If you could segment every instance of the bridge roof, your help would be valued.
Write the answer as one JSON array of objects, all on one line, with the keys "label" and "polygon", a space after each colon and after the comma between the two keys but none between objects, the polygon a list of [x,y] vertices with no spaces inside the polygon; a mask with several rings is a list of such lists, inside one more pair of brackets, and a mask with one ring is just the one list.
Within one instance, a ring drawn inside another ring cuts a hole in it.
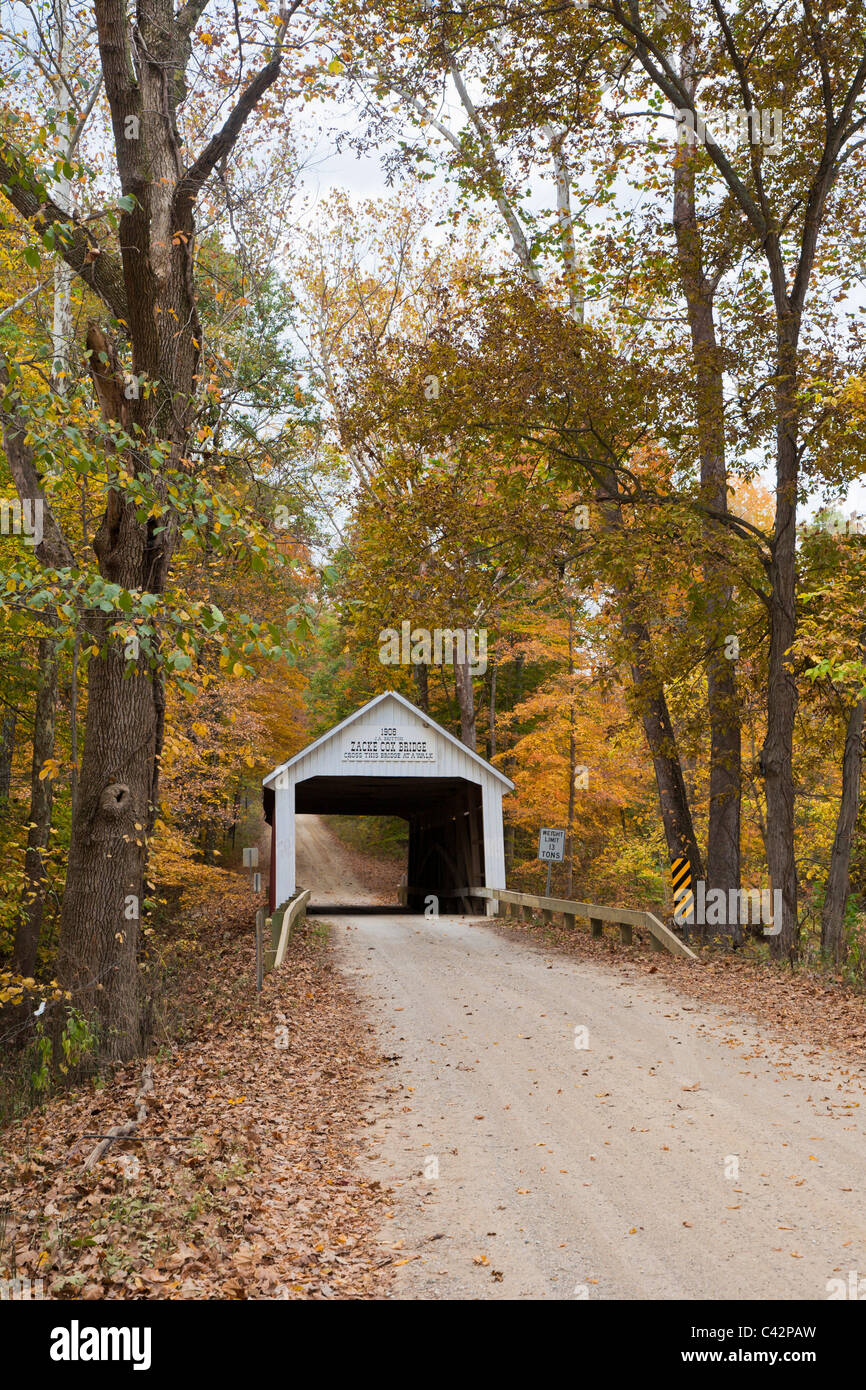
[{"label": "bridge roof", "polygon": [[[352,714],[283,763],[272,770],[263,780],[263,787],[269,787],[280,777],[313,752],[323,748],[358,721],[389,701],[393,701],[411,714],[413,722],[417,721],[431,730],[436,736],[477,766],[484,775],[501,783],[506,791],[514,790],[514,783],[486,760],[396,691],[386,691],[369,701]],[[362,767],[349,764],[341,775],[356,777],[365,775]],[[369,772],[370,777],[382,778],[381,764],[375,764],[378,770]],[[434,769],[425,775],[432,777],[438,776]]]}]

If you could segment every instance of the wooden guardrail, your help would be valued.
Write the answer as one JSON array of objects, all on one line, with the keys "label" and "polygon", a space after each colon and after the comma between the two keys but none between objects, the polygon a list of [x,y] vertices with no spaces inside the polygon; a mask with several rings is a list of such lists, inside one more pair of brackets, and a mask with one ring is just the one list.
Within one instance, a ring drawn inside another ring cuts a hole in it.
[{"label": "wooden guardrail", "polygon": [[307,889],[300,892],[276,909],[272,915],[265,923],[265,930],[270,929],[270,946],[264,952],[264,974],[282,966],[292,929],[296,921],[303,920],[306,914],[306,908],[311,896],[311,890]]},{"label": "wooden guardrail", "polygon": [[552,898],[500,889],[474,887],[466,890],[468,896],[497,901],[522,909],[524,917],[528,917],[531,910],[540,911],[545,921],[550,921],[556,912],[564,916],[566,927],[574,927],[576,917],[589,920],[592,937],[602,937],[604,922],[618,925],[623,944],[631,944],[634,926],[649,931],[654,950],[664,950],[697,962],[698,956],[650,911],[606,907],[595,904]]}]

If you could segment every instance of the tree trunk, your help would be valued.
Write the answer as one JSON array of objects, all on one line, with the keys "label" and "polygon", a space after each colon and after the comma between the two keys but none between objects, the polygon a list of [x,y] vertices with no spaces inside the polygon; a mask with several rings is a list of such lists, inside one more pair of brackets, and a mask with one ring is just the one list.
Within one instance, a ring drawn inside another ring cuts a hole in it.
[{"label": "tree trunk", "polygon": [[[688,858],[695,881],[703,876],[702,861],[693,826],[676,740],[663,686],[652,656],[651,634],[643,619],[633,590],[619,582],[611,585],[618,605],[620,625],[629,655],[635,705],[640,716],[653,764],[666,843],[671,861],[683,856]],[[599,500],[606,530],[620,534],[623,529],[616,479],[612,473]]]},{"label": "tree trunk", "polygon": [[70,703],[70,790],[72,817],[74,819],[78,795],[78,668],[80,656],[80,639],[76,634],[71,657]]},{"label": "tree trunk", "polygon": [[844,915],[849,891],[849,871],[852,839],[857,819],[859,807],[862,761],[862,746],[866,701],[861,700],[850,709],[847,725],[842,770],[842,785],[836,829],[822,913],[821,938],[822,949],[837,964],[844,959],[845,949],[843,934]]},{"label": "tree trunk", "polygon": [[796,633],[796,497],[798,474],[796,434],[796,328],[782,323],[777,364],[776,411],[778,416],[776,510],[772,556],[770,564],[770,640],[767,703],[767,728],[762,757],[766,784],[768,865],[772,888],[782,892],[782,921],[780,934],[769,937],[772,957],[793,959],[798,936],[797,904],[798,896],[794,841],[795,796],[793,774],[793,739],[798,697],[790,656]]},{"label": "tree trunk", "polygon": [[[150,679],[138,663],[131,677],[123,678],[127,664],[121,648],[91,661],[81,771],[61,919],[59,962],[61,979],[72,992],[76,1008],[99,1013],[101,1028],[100,1050],[110,1058],[128,1058],[138,1049],[138,1010],[137,955],[140,905],[146,858],[146,833],[155,808],[158,749],[162,746],[161,682]],[[92,614],[93,641],[104,644],[109,615]]]},{"label": "tree trunk", "polygon": [[[707,671],[710,748],[709,806],[707,853],[707,890],[740,888],[741,756],[741,727],[734,666],[724,652],[732,593],[723,565],[711,553],[723,522],[709,522],[704,528],[703,576],[707,607],[708,642]],[[714,315],[714,286],[704,273],[702,240],[695,209],[695,137],[678,147],[674,167],[674,218],[681,286],[686,300],[692,343],[701,479],[701,502],[723,518],[728,510],[725,446],[723,364],[716,338]],[[686,91],[695,98],[694,45],[690,40],[682,47],[681,70]]]},{"label": "tree trunk", "polygon": [[636,701],[653,763],[664,830],[670,861],[686,856],[691,866],[694,881],[703,877],[702,859],[695,835],[677,746],[663,688],[655,671],[645,655],[650,639],[648,630],[641,623],[627,622],[627,629],[641,653],[631,664]]},{"label": "tree trunk", "polygon": [[10,794],[12,765],[14,750],[14,742],[17,716],[15,711],[4,713],[0,727],[0,805],[4,805],[8,802]]},{"label": "tree trunk", "polygon": [[59,664],[53,637],[41,637],[39,641],[39,672],[40,682],[36,700],[31,775],[31,793],[27,847],[25,855],[25,888],[21,911],[17,922],[12,958],[13,969],[25,976],[33,976],[36,968],[38,943],[41,930],[47,878],[44,858],[50,842],[53,778],[49,776],[40,778],[41,771],[54,753]]},{"label": "tree trunk", "polygon": [[[289,11],[281,11],[282,24],[267,62],[238,96],[233,110],[196,159],[187,166],[175,116],[191,51],[191,34],[203,8],[189,3],[176,15],[173,0],[139,0],[134,27],[121,0],[95,0],[97,35],[122,193],[129,203],[119,220],[120,267],[109,251],[82,257],[81,230],[65,240],[63,253],[127,328],[132,348],[132,377],[153,383],[150,391],[129,390],[112,344],[94,323],[87,332],[90,371],[104,420],[144,442],[124,455],[123,466],[130,475],[151,470],[150,442],[161,442],[163,463],[152,481],[161,500],[169,502],[166,477],[188,473],[187,443],[193,422],[202,338],[194,285],[195,202],[208,177],[233,148],[249,115],[279,75]],[[91,656],[82,761],[60,925],[60,978],[78,1007],[98,1012],[103,1056],[128,1059],[139,1047],[137,947],[147,841],[155,816],[164,719],[163,678],[136,658],[130,677],[123,646],[108,634],[115,615],[98,611],[86,616],[97,655]],[[170,506],[159,520],[138,521],[134,500],[113,485],[110,470],[105,514],[93,543],[102,577],[131,591],[164,593],[178,533],[178,515]],[[16,186],[7,195],[23,210]]]},{"label": "tree trunk", "polygon": [[568,628],[569,721],[569,785],[566,839],[566,881],[565,896],[569,899],[573,897],[574,866],[574,841],[576,752],[574,693],[574,628],[572,612],[569,610]]},{"label": "tree trunk", "polygon": [[[515,680],[513,697],[511,703],[512,712],[518,707],[522,699],[525,660],[523,654],[518,654],[515,659]],[[512,818],[507,824],[505,830],[505,856],[506,876],[512,867],[514,859],[516,827]],[[513,757],[507,756],[504,762],[503,770],[509,776],[514,761]],[[511,738],[512,746],[515,737],[512,729]]]},{"label": "tree trunk", "polygon": [[454,666],[456,691],[461,721],[461,741],[474,752],[476,751],[476,723],[473,680],[468,662],[455,660]]},{"label": "tree trunk", "polygon": [[[58,690],[59,661],[53,639],[46,637],[39,640],[39,687],[36,701],[31,775],[31,793],[27,847],[25,855],[25,891],[13,949],[15,968],[28,977],[35,973],[39,938],[41,934],[47,878],[45,856],[49,847],[53,797],[53,776],[39,778],[42,770],[54,753]],[[67,118],[72,106],[69,88],[65,80],[66,0],[55,0],[54,15],[56,23],[53,54],[56,70],[54,93],[60,160],[60,173],[53,186],[54,197],[61,208],[69,207],[71,180],[63,171],[71,157],[73,127]],[[66,392],[73,336],[71,293],[73,271],[58,254],[55,259],[52,334],[52,388],[63,396]]]},{"label": "tree trunk", "polygon": [[[55,25],[53,58],[55,66],[54,100],[58,147],[57,176],[52,185],[53,196],[61,210],[70,208],[71,180],[64,171],[71,159],[74,125],[69,122],[72,105],[69,87],[65,79],[69,71],[66,55],[66,29],[67,7],[66,0],[53,0]],[[73,270],[58,254],[55,259],[52,331],[52,387],[61,394],[65,394],[71,367],[71,353],[74,335],[71,302]]]},{"label": "tree trunk", "polygon": [[420,709],[425,713],[429,713],[429,704],[428,673],[427,666],[423,663],[418,663],[413,666],[413,671],[416,685],[418,692],[418,704]]}]

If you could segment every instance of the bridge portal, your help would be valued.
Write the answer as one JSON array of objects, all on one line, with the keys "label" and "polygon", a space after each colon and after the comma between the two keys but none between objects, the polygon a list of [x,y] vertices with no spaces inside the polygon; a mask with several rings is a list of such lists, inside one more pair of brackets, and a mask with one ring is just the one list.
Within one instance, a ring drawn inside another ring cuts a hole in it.
[{"label": "bridge portal", "polygon": [[466,890],[472,887],[506,888],[501,796],[514,789],[509,779],[398,693],[389,691],[375,698],[263,779],[265,815],[271,827],[270,907],[272,911],[296,892],[295,813],[399,816],[409,823],[407,908],[422,911],[428,898],[436,897],[439,912],[497,912],[498,903],[468,897]]}]

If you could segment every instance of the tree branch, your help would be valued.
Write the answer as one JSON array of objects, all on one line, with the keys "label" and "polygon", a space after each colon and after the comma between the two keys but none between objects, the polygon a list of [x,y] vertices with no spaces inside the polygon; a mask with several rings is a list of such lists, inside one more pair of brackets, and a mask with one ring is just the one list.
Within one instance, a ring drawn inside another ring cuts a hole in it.
[{"label": "tree branch", "polygon": [[280,32],[271,59],[250,82],[222,127],[212,138],[205,148],[179,181],[175,194],[175,200],[194,199],[218,162],[230,153],[246,121],[267,89],[274,83],[280,72],[284,45],[290,19],[300,6],[302,0],[293,0],[292,5],[280,9]]},{"label": "tree branch", "polygon": [[0,187],[7,200],[38,233],[50,226],[59,226],[64,230],[58,238],[58,249],[62,258],[100,298],[115,318],[126,321],[127,307],[122,265],[117,256],[103,252],[77,217],[60,208],[40,185],[22,154],[7,141],[0,137]]},{"label": "tree branch", "polygon": [[26,441],[26,427],[17,410],[14,400],[9,398],[10,375],[5,359],[0,358],[0,384],[4,388],[0,408],[3,442],[13,480],[20,499],[40,503],[42,539],[35,547],[35,554],[42,564],[51,569],[70,568],[74,563],[72,551],[43,493],[31,446]]}]

